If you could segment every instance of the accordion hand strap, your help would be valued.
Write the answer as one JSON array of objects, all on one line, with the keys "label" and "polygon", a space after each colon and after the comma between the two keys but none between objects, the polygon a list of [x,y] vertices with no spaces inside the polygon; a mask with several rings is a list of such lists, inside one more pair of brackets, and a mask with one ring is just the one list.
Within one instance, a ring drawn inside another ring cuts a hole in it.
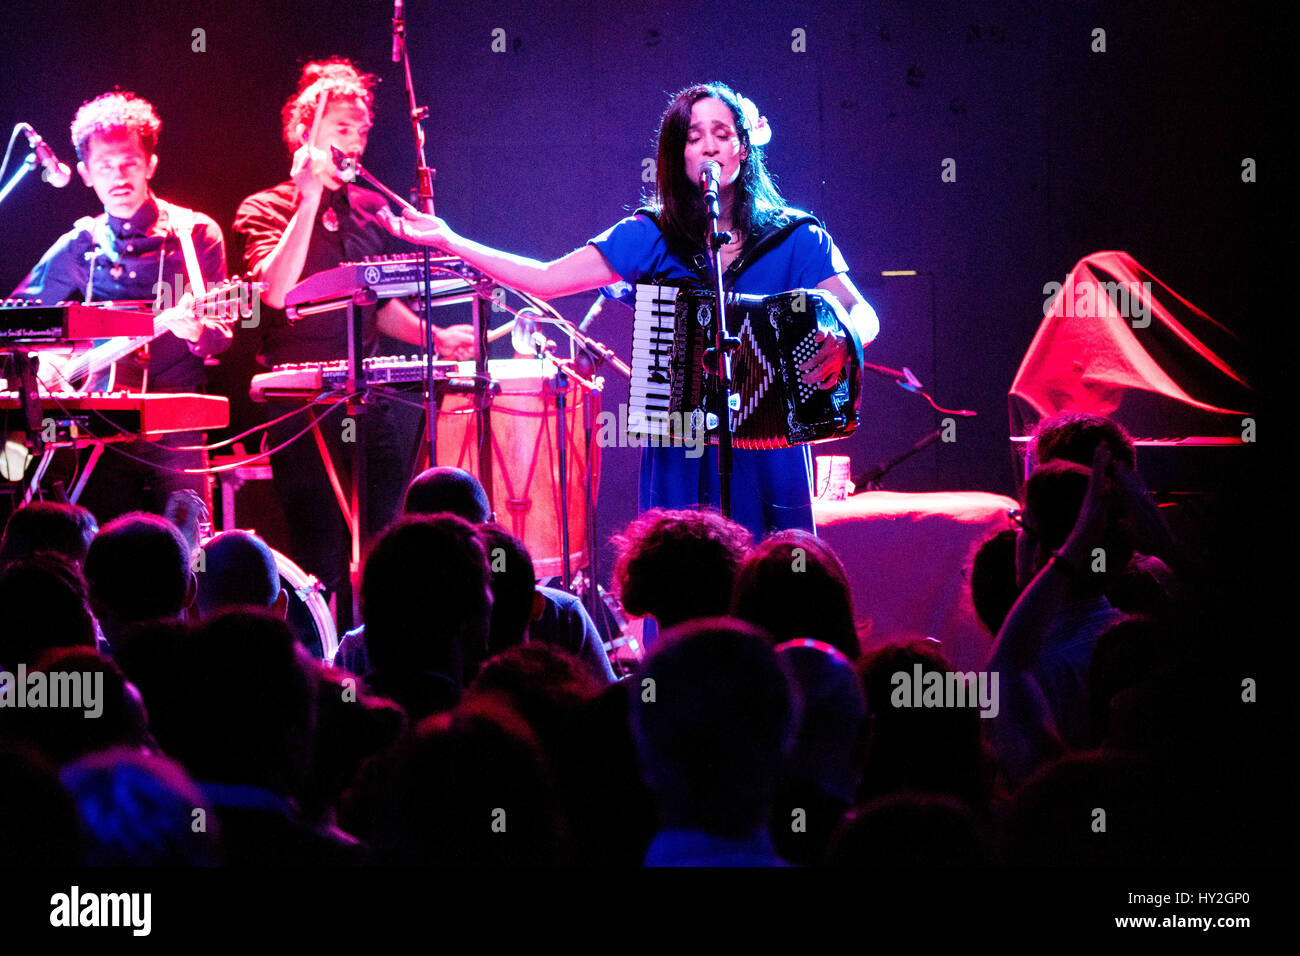
[{"label": "accordion hand strap", "polygon": [[841,327],[846,333],[850,345],[849,366],[848,371],[851,394],[860,395],[860,380],[864,359],[864,350],[860,333],[848,313],[842,311],[842,305],[840,310],[836,310],[836,316]]},{"label": "accordion hand strap", "polygon": [[[729,290],[744,270],[781,242],[800,225],[809,224],[821,227],[821,222],[811,214],[791,208],[771,223],[763,232],[752,237],[726,271],[724,278],[725,287]],[[636,210],[635,215],[642,215],[651,220],[669,242],[670,251],[696,272],[697,276],[703,287],[708,288],[711,284],[708,272],[707,259],[703,245],[693,249],[678,248],[673,245],[664,229],[657,211],[649,207],[641,207]]]}]

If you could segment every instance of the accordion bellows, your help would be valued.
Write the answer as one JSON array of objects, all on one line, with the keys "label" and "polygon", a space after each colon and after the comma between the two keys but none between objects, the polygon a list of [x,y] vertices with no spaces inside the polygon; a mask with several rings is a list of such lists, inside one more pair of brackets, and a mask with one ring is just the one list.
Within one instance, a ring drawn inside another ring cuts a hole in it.
[{"label": "accordion bellows", "polygon": [[[735,448],[770,449],[842,438],[857,428],[861,365],[861,346],[850,349],[852,357],[833,389],[821,389],[801,383],[798,365],[815,351],[817,330],[850,329],[843,308],[832,296],[820,290],[802,289],[766,296],[727,293],[726,304],[728,329],[741,341],[732,358],[731,418]],[[637,286],[627,433],[653,445],[698,442],[702,432],[710,443],[717,443],[716,416],[710,415],[705,357],[713,345],[716,296],[704,290],[643,284]]]}]

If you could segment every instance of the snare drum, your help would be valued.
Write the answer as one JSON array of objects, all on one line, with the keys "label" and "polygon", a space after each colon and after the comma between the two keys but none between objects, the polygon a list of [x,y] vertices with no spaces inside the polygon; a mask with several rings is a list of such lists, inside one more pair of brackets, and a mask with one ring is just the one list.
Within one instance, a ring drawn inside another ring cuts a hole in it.
[{"label": "snare drum", "polygon": [[[299,641],[315,657],[331,665],[338,649],[337,629],[327,601],[323,595],[324,587],[316,577],[308,573],[284,554],[272,548],[271,553],[276,563],[281,587],[289,594],[286,621]],[[199,547],[206,546],[210,538],[204,538]],[[250,529],[239,529],[254,534]]]},{"label": "snare drum", "polygon": [[281,578],[281,585],[289,594],[289,604],[286,619],[301,643],[315,656],[331,665],[338,649],[337,630],[328,604],[323,595],[324,587],[314,575],[310,575],[285,555],[272,549]]}]

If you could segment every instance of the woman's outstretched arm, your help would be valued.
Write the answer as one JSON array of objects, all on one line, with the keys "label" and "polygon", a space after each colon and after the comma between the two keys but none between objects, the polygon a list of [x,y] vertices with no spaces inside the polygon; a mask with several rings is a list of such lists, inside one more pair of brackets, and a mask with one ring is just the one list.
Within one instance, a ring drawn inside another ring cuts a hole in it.
[{"label": "woman's outstretched arm", "polygon": [[548,299],[590,290],[615,283],[621,279],[595,245],[586,245],[559,259],[546,262],[497,250],[457,235],[441,218],[406,211],[400,220],[385,208],[380,215],[385,226],[397,237],[419,244],[434,246],[461,259],[504,285],[544,299]]}]

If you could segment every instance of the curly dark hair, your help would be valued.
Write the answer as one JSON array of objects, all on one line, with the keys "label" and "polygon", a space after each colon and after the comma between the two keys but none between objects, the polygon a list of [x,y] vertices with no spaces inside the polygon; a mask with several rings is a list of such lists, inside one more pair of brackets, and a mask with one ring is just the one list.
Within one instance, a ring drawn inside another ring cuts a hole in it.
[{"label": "curly dark hair", "polygon": [[302,144],[295,131],[300,124],[310,128],[319,99],[322,94],[329,100],[348,100],[356,102],[373,115],[374,98],[373,89],[378,80],[374,75],[360,73],[350,60],[342,57],[333,57],[305,64],[300,75],[297,92],[287,100],[282,109],[282,136],[291,153],[296,151]]},{"label": "curly dark hair", "polygon": [[154,155],[161,126],[161,122],[152,104],[130,92],[115,91],[103,94],[82,104],[71,123],[71,137],[79,160],[85,161],[88,141],[92,134],[102,135],[122,130],[138,133],[143,148],[148,155]]},{"label": "curly dark hair", "polygon": [[1134,442],[1123,426],[1101,415],[1066,410],[1042,420],[1035,427],[1032,445],[1035,461],[1040,465],[1053,460],[1063,460],[1091,468],[1094,451],[1101,441],[1107,441],[1115,458],[1124,462],[1130,467],[1135,467],[1136,457]]},{"label": "curly dark hair", "polygon": [[752,550],[738,573],[732,609],[734,616],[764,628],[780,643],[801,638],[813,638],[831,645],[853,660],[860,654],[849,583],[842,563],[829,546],[807,530],[787,530],[770,535]]},{"label": "curly dark hair", "polygon": [[634,519],[614,541],[618,554],[613,580],[626,611],[634,615],[652,615],[663,628],[697,618],[724,615],[729,608],[736,574],[752,541],[749,531],[712,510],[680,510],[652,509]]}]

